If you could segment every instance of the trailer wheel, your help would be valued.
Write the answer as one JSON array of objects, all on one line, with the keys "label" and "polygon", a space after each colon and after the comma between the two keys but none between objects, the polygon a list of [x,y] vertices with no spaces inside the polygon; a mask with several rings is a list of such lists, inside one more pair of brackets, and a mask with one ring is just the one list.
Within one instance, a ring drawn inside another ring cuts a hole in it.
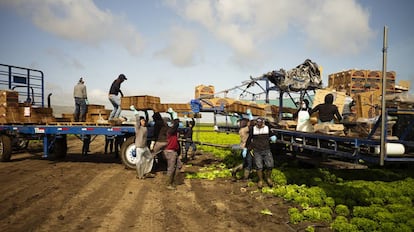
[{"label": "trailer wheel", "polygon": [[1,161],[5,162],[10,161],[12,152],[12,146],[11,139],[9,136],[5,135],[1,135],[0,138],[0,157]]},{"label": "trailer wheel", "polygon": [[120,156],[123,163],[127,169],[135,169],[136,165],[136,153],[135,140],[135,136],[132,136],[128,138],[123,142],[121,148],[121,152]]},{"label": "trailer wheel", "polygon": [[67,144],[66,135],[62,135],[61,137],[56,137],[54,142],[53,147],[50,154],[49,158],[53,160],[56,159],[64,159],[62,158],[66,157],[67,151]]}]

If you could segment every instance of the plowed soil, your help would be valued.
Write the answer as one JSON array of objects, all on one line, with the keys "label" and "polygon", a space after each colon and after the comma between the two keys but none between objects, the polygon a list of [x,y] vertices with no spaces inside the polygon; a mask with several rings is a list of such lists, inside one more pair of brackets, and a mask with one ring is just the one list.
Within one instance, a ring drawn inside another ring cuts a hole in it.
[{"label": "plowed soil", "polygon": [[[217,162],[213,156],[208,154],[199,155],[179,174],[177,190],[167,190],[164,184],[164,173],[161,167],[156,173],[156,177],[140,180],[135,178],[135,171],[125,169],[119,158],[115,158],[113,154],[103,154],[103,138],[98,137],[91,143],[89,156],[81,156],[81,143],[77,138],[68,140],[68,154],[64,160],[50,161],[41,157],[41,150],[13,154],[11,162],[0,162],[0,231],[239,231],[304,231],[297,225],[290,225],[288,213],[289,204],[279,198],[259,193],[256,187],[248,187],[242,182],[233,182],[230,178],[213,180],[185,179],[185,173],[196,171],[207,163]],[[262,209],[269,209],[274,215],[261,214]]]}]

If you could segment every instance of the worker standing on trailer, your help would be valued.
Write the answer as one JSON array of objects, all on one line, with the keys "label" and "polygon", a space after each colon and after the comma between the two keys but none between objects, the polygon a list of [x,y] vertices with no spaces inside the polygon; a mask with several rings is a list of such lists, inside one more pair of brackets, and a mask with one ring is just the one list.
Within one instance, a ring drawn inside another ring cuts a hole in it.
[{"label": "worker standing on trailer", "polygon": [[339,112],[337,106],[333,104],[334,100],[334,98],[333,94],[327,94],[324,99],[324,103],[318,105],[312,109],[309,113],[311,115],[316,112],[319,112],[319,118],[318,122],[321,123],[334,123],[335,116],[338,121],[342,121],[342,117]]},{"label": "worker standing on trailer", "polygon": [[250,130],[248,139],[246,143],[246,146],[252,149],[258,177],[259,179],[258,184],[258,188],[262,189],[263,185],[263,173],[267,183],[269,187],[274,187],[271,179],[271,173],[274,166],[274,160],[271,152],[270,147],[269,141],[276,142],[276,135],[271,136],[270,130],[268,126],[264,124],[264,119],[259,117],[256,121],[256,125]]},{"label": "worker standing on trailer", "polygon": [[313,131],[313,127],[310,121],[310,113],[311,109],[309,106],[309,102],[307,99],[303,99],[301,103],[300,102],[300,107],[296,113],[294,114],[294,118],[298,119],[297,120],[297,124],[296,129],[298,131],[308,132],[312,132]]},{"label": "worker standing on trailer", "polygon": [[135,131],[135,135],[136,157],[136,168],[137,174],[136,179],[142,179],[146,177],[154,177],[152,174],[148,175],[152,169],[153,161],[153,157],[147,145],[147,133],[148,133],[146,125],[146,121],[144,117],[139,115],[137,111],[133,105],[129,108],[133,111],[136,118]]},{"label": "worker standing on trailer", "polygon": [[120,94],[122,98],[124,96],[120,88],[121,88],[121,83],[128,79],[126,77],[124,74],[120,74],[117,79],[114,80],[110,88],[109,93],[109,97],[108,95],[109,100],[113,106],[114,108],[110,114],[108,120],[111,120],[115,118],[118,119],[120,115],[121,111],[121,106],[120,108],[121,101],[120,97],[117,95]]},{"label": "worker standing on trailer", "polygon": [[82,77],[81,77],[78,82],[75,86],[74,88],[73,95],[75,101],[75,105],[74,118],[75,122],[80,122],[78,121],[85,122],[86,120],[86,116],[88,100],[87,97],[87,91],[86,86]]}]

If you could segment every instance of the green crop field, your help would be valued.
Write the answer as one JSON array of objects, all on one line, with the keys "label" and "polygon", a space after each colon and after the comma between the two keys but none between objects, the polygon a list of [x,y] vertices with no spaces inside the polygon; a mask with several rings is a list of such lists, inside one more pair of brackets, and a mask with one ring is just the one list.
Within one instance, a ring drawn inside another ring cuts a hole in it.
[{"label": "green crop field", "polygon": [[[338,170],[319,168],[305,168],[285,163],[277,163],[272,172],[272,178],[275,184],[273,188],[265,187],[261,190],[263,194],[271,194],[291,202],[295,203],[296,207],[289,209],[290,223],[311,222],[324,222],[329,223],[334,231],[414,231],[414,209],[413,205],[414,193],[414,171],[405,165],[398,168],[383,167],[358,170]],[[198,173],[186,176],[189,178],[199,178],[210,179],[231,177],[231,168],[242,161],[239,152],[228,148],[221,148],[209,146],[198,146],[201,150],[212,153],[223,162],[206,167]],[[195,128],[195,136],[200,142],[230,145],[239,143],[239,135],[214,132],[211,125],[200,125]],[[255,183],[249,183],[252,187]]]}]

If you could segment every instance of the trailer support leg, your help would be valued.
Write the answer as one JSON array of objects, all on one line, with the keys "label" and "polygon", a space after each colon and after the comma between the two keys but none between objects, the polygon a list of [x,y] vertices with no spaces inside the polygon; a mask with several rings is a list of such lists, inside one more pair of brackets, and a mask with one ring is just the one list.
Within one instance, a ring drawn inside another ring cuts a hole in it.
[{"label": "trailer support leg", "polygon": [[42,157],[44,158],[48,158],[48,154],[49,146],[48,136],[46,134],[43,138],[43,155]]}]

